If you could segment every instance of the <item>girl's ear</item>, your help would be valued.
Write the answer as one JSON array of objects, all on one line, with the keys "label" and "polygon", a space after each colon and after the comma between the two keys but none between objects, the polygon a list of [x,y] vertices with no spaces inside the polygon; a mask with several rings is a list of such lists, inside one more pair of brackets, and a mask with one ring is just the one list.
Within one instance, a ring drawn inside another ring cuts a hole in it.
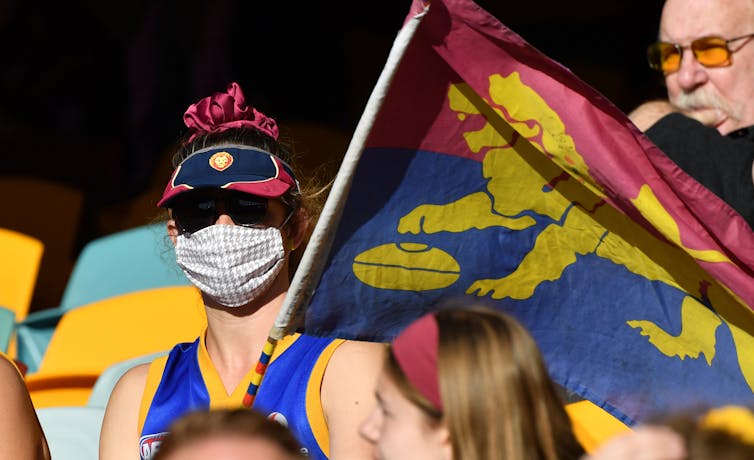
[{"label": "girl's ear", "polygon": [[435,434],[437,436],[437,440],[440,444],[442,454],[444,459],[449,460],[453,460],[453,447],[450,432],[446,424],[444,422],[435,429],[437,430]]},{"label": "girl's ear", "polygon": [[289,251],[293,251],[301,245],[306,235],[309,226],[310,220],[308,213],[304,208],[299,208],[295,210],[291,220],[292,225],[289,226],[285,236],[285,249]]}]

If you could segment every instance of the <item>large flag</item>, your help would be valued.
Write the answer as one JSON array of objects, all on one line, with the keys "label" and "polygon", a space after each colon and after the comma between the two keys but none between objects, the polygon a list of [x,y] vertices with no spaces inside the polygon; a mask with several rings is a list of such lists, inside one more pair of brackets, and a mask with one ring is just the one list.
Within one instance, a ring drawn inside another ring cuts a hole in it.
[{"label": "large flag", "polygon": [[561,65],[547,57],[470,0],[414,1],[362,117],[293,286],[292,302],[307,303],[306,329],[309,333],[387,342],[409,322],[447,298],[461,298],[511,313],[529,328],[541,348],[552,376],[562,386],[601,407],[630,426],[661,412],[679,410],[695,404],[754,403],[754,313],[754,235],[744,220],[727,205],[680,170],[641,133],[619,109]]}]

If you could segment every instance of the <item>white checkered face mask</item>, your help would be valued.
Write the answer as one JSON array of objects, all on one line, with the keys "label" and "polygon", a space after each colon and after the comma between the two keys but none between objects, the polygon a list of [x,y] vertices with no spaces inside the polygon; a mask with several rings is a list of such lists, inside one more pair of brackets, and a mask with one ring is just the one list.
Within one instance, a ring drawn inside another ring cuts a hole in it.
[{"label": "white checkered face mask", "polygon": [[285,255],[281,233],[277,228],[252,228],[234,225],[211,225],[187,236],[183,234],[177,237],[176,258],[178,264],[192,283],[223,306],[236,307],[248,304],[266,290],[282,269]]}]

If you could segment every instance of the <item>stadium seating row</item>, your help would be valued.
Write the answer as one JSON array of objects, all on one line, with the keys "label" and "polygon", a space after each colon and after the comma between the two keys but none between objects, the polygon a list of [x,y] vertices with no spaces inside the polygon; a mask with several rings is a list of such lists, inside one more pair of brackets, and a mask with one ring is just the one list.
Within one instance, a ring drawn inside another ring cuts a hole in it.
[{"label": "stadium seating row", "polygon": [[205,327],[206,321],[199,291],[191,285],[176,265],[172,246],[166,237],[164,224],[150,224],[94,239],[83,248],[67,281],[60,304],[54,307],[28,313],[45,245],[39,239],[18,231],[0,228],[0,291],[0,349],[15,359],[26,373],[25,380],[54,458],[96,459],[99,430],[109,395],[118,378],[129,368],[167,352],[175,343],[194,340]]}]

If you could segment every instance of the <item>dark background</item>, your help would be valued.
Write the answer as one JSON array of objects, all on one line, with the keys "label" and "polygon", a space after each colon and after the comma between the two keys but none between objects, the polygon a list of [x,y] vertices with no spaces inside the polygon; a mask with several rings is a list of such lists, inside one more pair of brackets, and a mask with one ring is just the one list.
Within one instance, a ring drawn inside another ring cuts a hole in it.
[{"label": "dark background", "polygon": [[[79,250],[93,238],[149,222],[159,215],[154,206],[170,174],[169,149],[184,128],[181,117],[185,108],[199,98],[224,89],[229,81],[239,81],[252,105],[279,121],[285,135],[292,136],[304,170],[321,164],[325,175],[334,173],[410,5],[410,1],[358,2],[262,2],[223,0],[136,0],[113,2],[99,0],[39,1],[0,0],[0,45],[2,52],[0,79],[0,144],[3,150],[0,178],[14,185],[11,189],[0,187],[0,226],[20,230],[41,238],[47,247],[31,310],[56,305]],[[665,94],[659,78],[647,68],[644,51],[656,34],[662,1],[609,2],[593,0],[509,2],[500,0],[477,2],[538,49],[566,66],[627,113],[645,99]],[[39,179],[65,187],[66,192],[43,192]]]}]

